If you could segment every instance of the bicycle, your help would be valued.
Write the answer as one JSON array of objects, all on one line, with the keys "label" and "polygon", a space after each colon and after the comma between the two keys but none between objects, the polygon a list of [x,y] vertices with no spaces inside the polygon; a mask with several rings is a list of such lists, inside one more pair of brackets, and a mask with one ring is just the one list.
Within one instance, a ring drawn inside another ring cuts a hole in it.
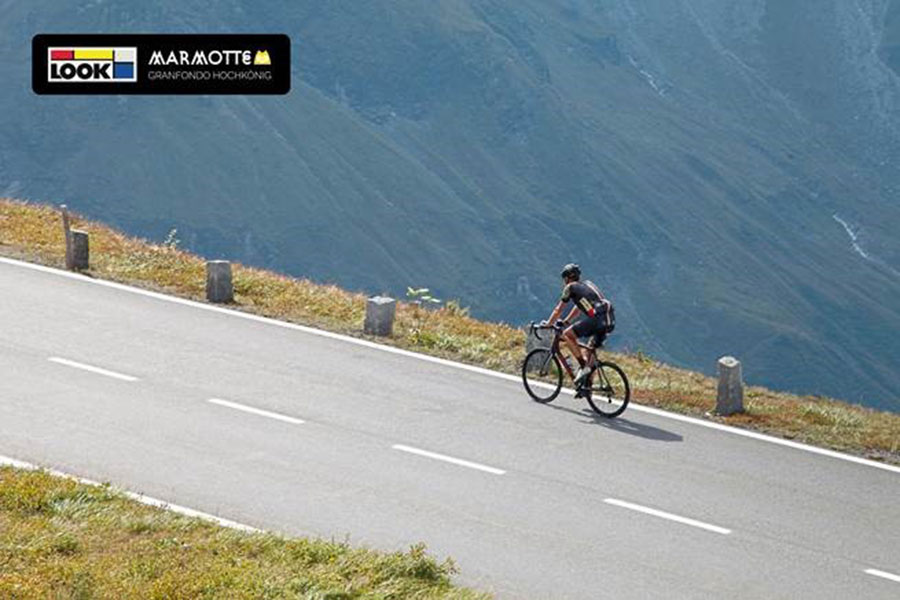
[{"label": "bicycle", "polygon": [[[534,401],[541,403],[548,403],[554,400],[561,392],[564,371],[574,383],[575,375],[568,359],[560,352],[560,341],[563,328],[558,325],[536,325],[533,321],[530,325],[530,332],[540,341],[539,329],[552,329],[555,333],[549,348],[537,348],[528,353],[522,365],[522,379],[527,392]],[[589,349],[593,354],[593,368],[590,374],[581,385],[576,387],[576,391],[582,394],[596,413],[607,418],[613,418],[623,413],[630,401],[630,386],[626,375],[622,369],[613,362],[600,360],[596,355],[596,349],[579,342],[580,347]]]}]

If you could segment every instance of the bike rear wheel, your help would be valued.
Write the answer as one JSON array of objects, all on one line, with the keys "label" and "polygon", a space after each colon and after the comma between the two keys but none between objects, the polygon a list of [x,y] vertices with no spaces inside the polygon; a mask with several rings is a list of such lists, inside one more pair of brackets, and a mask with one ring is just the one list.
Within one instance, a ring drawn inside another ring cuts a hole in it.
[{"label": "bike rear wheel", "polygon": [[630,398],[630,387],[627,377],[622,369],[616,364],[609,362],[599,362],[592,376],[591,390],[587,397],[588,402],[595,412],[607,418],[612,418],[622,414],[628,405]]},{"label": "bike rear wheel", "polygon": [[529,395],[534,401],[542,403],[549,403],[557,397],[562,387],[563,370],[557,357],[547,349],[534,349],[526,356],[522,368],[522,378],[525,388]]}]

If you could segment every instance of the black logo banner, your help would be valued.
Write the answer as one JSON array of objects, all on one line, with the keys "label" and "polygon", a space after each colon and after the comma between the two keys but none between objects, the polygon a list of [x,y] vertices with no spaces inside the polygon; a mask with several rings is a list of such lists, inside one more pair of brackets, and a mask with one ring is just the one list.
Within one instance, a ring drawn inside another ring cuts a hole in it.
[{"label": "black logo banner", "polygon": [[290,38],[283,34],[38,34],[32,38],[32,88],[36,94],[287,94],[290,90]]}]

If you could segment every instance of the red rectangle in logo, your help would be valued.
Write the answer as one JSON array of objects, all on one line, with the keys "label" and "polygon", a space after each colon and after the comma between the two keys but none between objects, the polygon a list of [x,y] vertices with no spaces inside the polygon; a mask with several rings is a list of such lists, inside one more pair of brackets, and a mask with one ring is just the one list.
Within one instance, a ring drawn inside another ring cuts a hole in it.
[{"label": "red rectangle in logo", "polygon": [[74,50],[51,50],[51,60],[74,60]]}]

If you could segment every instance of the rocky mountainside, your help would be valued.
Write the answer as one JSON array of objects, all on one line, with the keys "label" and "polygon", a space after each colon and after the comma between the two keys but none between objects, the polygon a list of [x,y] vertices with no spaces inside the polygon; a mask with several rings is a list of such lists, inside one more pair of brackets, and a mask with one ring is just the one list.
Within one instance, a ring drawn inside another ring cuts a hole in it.
[{"label": "rocky mountainside", "polygon": [[[558,291],[558,266],[573,259],[616,301],[619,326],[612,344],[709,372],[722,353],[742,357],[747,378],[775,388],[828,395],[900,411],[900,203],[900,0],[593,0],[277,1],[261,4],[241,0],[0,2],[0,71],[6,84],[0,94],[0,194],[61,202],[137,234],[160,240],[175,226],[184,245],[207,255],[224,256],[358,289],[401,294],[407,285],[431,286],[441,298],[458,298],[478,316],[516,323],[545,317]],[[293,90],[285,97],[37,97],[30,92],[30,37],[37,32],[236,32],[285,32],[293,38]]]}]

